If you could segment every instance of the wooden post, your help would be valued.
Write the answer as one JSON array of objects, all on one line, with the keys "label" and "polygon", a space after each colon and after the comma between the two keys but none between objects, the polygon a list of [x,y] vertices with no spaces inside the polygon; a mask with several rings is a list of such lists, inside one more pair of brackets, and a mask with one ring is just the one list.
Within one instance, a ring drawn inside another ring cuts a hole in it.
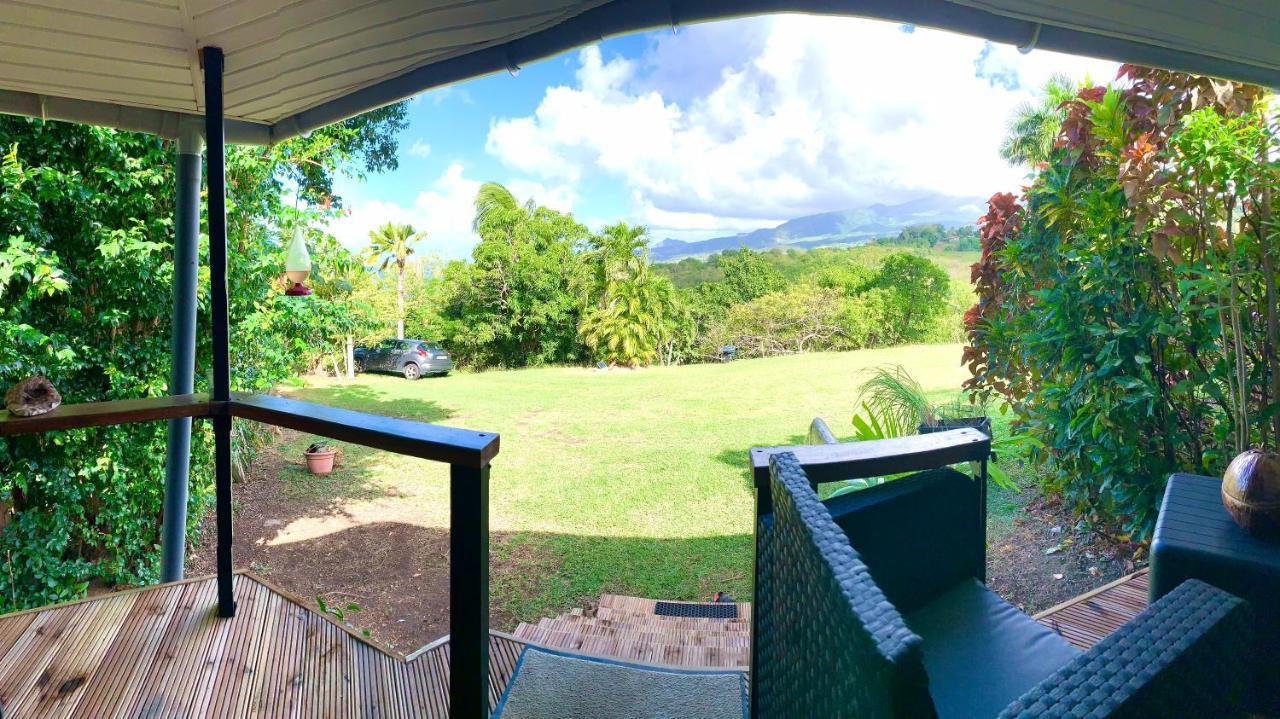
[{"label": "wooden post", "polygon": [[[211,397],[214,402],[229,402],[229,319],[227,265],[227,237],[225,195],[225,141],[223,115],[223,54],[221,48],[205,47],[202,51],[204,77],[207,154],[208,222],[209,243],[212,358],[213,375]],[[217,561],[219,617],[234,617],[232,537],[231,439],[232,419],[228,413],[213,418],[215,449],[215,474],[217,537]]]},{"label": "wooden post", "polygon": [[488,487],[490,471],[488,465],[478,468],[452,464],[450,476],[450,689],[450,716],[454,719],[483,719],[489,715],[488,683],[488,571]]}]

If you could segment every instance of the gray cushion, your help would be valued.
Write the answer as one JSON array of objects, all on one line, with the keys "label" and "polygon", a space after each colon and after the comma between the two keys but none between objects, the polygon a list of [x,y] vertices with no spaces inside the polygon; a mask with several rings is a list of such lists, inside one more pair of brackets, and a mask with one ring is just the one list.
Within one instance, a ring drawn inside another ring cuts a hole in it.
[{"label": "gray cushion", "polygon": [[924,664],[928,675],[930,691],[940,719],[995,718],[1005,706],[1082,653],[1057,634],[1006,602],[977,581],[971,579],[962,581],[930,603],[905,617],[907,625],[923,639]]}]

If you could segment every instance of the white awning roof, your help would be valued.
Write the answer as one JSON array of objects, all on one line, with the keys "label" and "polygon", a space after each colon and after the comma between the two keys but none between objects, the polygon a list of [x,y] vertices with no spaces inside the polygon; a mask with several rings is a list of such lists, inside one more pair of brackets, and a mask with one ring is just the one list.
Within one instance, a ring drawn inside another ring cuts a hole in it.
[{"label": "white awning roof", "polygon": [[226,58],[224,97],[229,142],[271,143],[447,83],[509,68],[615,34],[733,16],[788,11],[856,15],[947,29],[1002,42],[1214,75],[1272,86],[1280,85],[1280,2],[1273,0],[705,0],[217,0],[0,0],[0,112],[70,120],[176,136],[180,122],[203,111],[199,47],[220,46]]}]

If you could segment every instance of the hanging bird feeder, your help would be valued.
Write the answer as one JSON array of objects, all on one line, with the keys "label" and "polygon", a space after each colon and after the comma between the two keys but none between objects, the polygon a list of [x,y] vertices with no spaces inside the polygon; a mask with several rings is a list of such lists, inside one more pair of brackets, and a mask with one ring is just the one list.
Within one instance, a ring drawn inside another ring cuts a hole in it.
[{"label": "hanging bird feeder", "polygon": [[302,225],[295,225],[292,239],[288,247],[285,267],[287,279],[294,284],[284,293],[288,296],[308,296],[313,292],[303,284],[309,275],[311,268],[311,260],[305,241]]}]

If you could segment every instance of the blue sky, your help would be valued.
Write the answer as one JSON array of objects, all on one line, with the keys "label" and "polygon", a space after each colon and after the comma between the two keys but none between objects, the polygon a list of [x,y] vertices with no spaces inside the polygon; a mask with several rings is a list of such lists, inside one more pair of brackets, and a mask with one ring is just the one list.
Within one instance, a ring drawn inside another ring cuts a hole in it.
[{"label": "blue sky", "polygon": [[504,72],[424,93],[411,101],[398,171],[336,184],[350,212],[330,228],[349,247],[363,246],[368,228],[386,221],[409,222],[429,233],[421,251],[449,259],[466,256],[476,239],[469,230],[471,201],[480,181],[502,181],[518,196],[570,212],[593,228],[617,219],[647,225],[653,238],[696,239],[766,227],[804,214],[906,200],[931,192],[976,199],[1018,187],[1023,171],[1009,167],[995,154],[1007,116],[1055,71],[1103,83],[1115,77],[1116,64],[1040,51],[1027,54],[972,38],[867,20],[793,15],[724,21],[615,38],[522,67],[516,76]]}]

